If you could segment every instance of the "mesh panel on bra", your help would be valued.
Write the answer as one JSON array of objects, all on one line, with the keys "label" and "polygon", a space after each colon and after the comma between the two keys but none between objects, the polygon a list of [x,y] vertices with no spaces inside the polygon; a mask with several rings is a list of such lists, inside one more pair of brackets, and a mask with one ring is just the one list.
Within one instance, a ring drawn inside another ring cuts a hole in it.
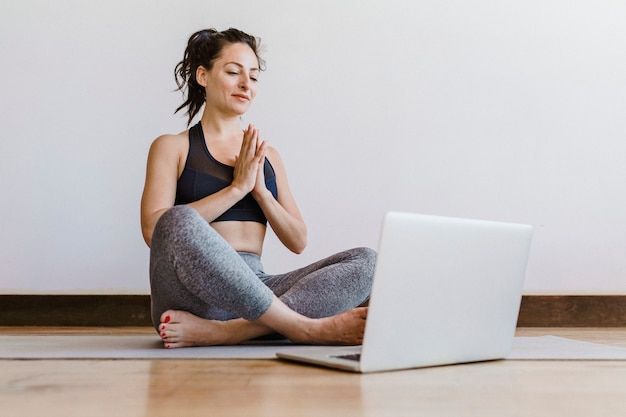
[{"label": "mesh panel on bra", "polygon": [[234,168],[230,166],[221,163],[213,157],[207,147],[200,123],[197,124],[189,130],[190,140],[190,148],[187,166],[193,170],[207,174],[220,179],[230,184],[233,180]]}]

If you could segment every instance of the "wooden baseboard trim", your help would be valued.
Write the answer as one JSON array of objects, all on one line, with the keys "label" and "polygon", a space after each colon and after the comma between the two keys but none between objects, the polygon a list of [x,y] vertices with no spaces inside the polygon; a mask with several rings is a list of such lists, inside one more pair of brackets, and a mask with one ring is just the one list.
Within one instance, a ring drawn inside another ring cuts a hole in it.
[{"label": "wooden baseboard trim", "polygon": [[626,326],[626,295],[605,295],[599,296],[572,295],[568,296],[523,296],[518,321],[518,327],[621,327]]},{"label": "wooden baseboard trim", "polygon": [[100,327],[137,326],[151,326],[150,305],[150,295],[0,295],[0,326],[96,326]]},{"label": "wooden baseboard trim", "polygon": [[[150,297],[146,295],[0,295],[0,326],[100,326],[104,327],[135,326],[151,326],[150,309]],[[518,321],[518,327],[626,327],[626,295],[594,296],[574,296],[523,296]]]}]

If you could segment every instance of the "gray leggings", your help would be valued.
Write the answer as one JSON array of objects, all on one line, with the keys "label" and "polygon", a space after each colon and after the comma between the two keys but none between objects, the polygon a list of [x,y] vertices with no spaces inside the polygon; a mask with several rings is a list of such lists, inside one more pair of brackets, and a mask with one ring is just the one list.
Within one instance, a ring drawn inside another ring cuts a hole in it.
[{"label": "gray leggings", "polygon": [[155,227],[152,238],[150,256],[150,275],[152,320],[155,328],[159,325],[161,314],[168,309],[183,310],[203,318],[223,321],[240,317],[251,321],[258,319],[269,307],[275,295],[290,308],[308,317],[317,318],[331,316],[356,307],[368,299],[371,287],[376,257],[375,251],[367,248],[357,248],[342,252],[295,271],[278,275],[265,275],[259,256],[249,253],[238,253],[192,208],[182,205],[171,208],[161,216]]}]

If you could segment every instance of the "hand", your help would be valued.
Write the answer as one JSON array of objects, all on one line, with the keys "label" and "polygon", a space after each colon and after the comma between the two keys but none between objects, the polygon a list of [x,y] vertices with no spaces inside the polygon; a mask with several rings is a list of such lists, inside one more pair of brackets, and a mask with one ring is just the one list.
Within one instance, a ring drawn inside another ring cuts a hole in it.
[{"label": "hand", "polygon": [[258,167],[256,180],[254,188],[252,191],[254,196],[256,198],[265,192],[269,192],[265,183],[265,179],[264,170],[266,154],[266,142],[259,140],[257,149],[259,154],[260,158],[258,162]]},{"label": "hand", "polygon": [[259,132],[257,128],[250,124],[245,131],[239,155],[235,157],[235,161],[233,185],[242,189],[246,194],[258,188],[259,180],[264,184],[264,177],[263,168],[265,157],[265,151],[266,147],[265,142],[259,139]]}]

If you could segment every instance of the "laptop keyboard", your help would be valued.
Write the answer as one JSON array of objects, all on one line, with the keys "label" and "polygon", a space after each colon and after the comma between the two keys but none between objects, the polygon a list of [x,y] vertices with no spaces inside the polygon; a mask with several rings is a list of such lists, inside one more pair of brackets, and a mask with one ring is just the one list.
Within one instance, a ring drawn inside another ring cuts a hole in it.
[{"label": "laptop keyboard", "polygon": [[360,353],[356,353],[358,354],[354,354],[338,355],[332,356],[333,358],[348,359],[346,360],[360,361],[361,355]]}]

